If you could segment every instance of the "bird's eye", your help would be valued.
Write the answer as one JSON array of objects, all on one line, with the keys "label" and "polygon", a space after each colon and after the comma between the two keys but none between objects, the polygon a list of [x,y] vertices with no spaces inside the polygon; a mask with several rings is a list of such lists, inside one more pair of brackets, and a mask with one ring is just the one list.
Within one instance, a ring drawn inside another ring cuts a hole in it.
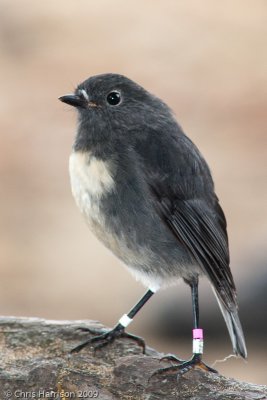
[{"label": "bird's eye", "polygon": [[115,106],[113,105],[118,105],[121,101],[121,96],[119,92],[117,91],[114,91],[110,92],[107,96],[107,101],[110,105]]}]

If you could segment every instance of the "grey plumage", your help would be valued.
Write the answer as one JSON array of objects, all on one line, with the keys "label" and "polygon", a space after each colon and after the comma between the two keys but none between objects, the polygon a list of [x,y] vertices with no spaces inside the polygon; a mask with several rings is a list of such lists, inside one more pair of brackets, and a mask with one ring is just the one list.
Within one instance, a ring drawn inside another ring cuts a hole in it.
[{"label": "grey plumage", "polygon": [[[106,74],[90,78],[77,87],[74,102],[78,109],[78,129],[71,158],[70,168],[73,194],[91,229],[129,268],[132,273],[148,287],[160,287],[175,283],[178,278],[184,278],[187,282],[201,274],[206,275],[212,286],[228,328],[235,353],[246,357],[246,348],[243,334],[237,311],[236,291],[229,265],[229,252],[225,217],[214,191],[214,186],[209,167],[197,148],[183,132],[166,104],[126,77],[114,74]],[[120,102],[112,105],[107,103],[107,94],[119,92]]]}]

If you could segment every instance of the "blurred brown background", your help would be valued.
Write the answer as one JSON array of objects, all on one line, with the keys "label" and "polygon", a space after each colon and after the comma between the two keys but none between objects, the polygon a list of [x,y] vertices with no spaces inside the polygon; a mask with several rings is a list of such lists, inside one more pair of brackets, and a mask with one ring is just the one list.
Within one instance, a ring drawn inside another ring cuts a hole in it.
[{"label": "blurred brown background", "polygon": [[[77,83],[94,74],[112,72],[125,74],[163,99],[172,107],[185,131],[199,147],[211,166],[218,194],[228,220],[231,251],[231,265],[238,289],[241,315],[248,342],[249,362],[233,359],[217,366],[221,373],[257,383],[267,383],[266,319],[267,257],[266,243],[267,231],[267,121],[266,112],[267,90],[267,1],[168,0],[158,0],[145,2],[129,0],[68,1],[0,0],[0,111],[1,115],[0,150],[0,315],[35,316],[53,319],[96,319],[110,326],[137,301],[144,290],[119,263],[89,232],[71,197],[68,173],[68,159],[75,129],[75,111],[57,101],[57,97],[72,91]],[[191,353],[191,307],[189,289],[182,284],[157,294],[131,325],[130,332],[145,336],[150,346],[188,358]],[[210,363],[231,353],[230,341],[223,321],[208,284],[204,281],[201,285],[201,320],[206,332],[206,361]]]}]

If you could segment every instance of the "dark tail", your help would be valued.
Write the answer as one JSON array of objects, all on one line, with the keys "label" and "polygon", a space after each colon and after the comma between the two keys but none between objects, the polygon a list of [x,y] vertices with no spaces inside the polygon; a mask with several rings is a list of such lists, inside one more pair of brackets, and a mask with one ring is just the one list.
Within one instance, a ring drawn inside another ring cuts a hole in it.
[{"label": "dark tail", "polygon": [[247,358],[247,351],[243,332],[242,328],[238,314],[237,307],[236,307],[231,310],[227,309],[223,302],[222,302],[217,292],[213,289],[220,308],[227,326],[232,343],[233,349],[236,355],[239,355],[245,359]]}]

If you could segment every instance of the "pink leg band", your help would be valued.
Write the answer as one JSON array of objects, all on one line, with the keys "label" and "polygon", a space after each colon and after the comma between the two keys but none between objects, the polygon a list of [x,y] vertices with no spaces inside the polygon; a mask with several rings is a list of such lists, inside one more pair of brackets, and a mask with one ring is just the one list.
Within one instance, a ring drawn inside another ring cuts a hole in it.
[{"label": "pink leg band", "polygon": [[203,329],[199,328],[200,329],[193,329],[193,354],[203,354]]},{"label": "pink leg band", "polygon": [[203,339],[203,329],[199,328],[197,329],[193,329],[193,339]]}]

